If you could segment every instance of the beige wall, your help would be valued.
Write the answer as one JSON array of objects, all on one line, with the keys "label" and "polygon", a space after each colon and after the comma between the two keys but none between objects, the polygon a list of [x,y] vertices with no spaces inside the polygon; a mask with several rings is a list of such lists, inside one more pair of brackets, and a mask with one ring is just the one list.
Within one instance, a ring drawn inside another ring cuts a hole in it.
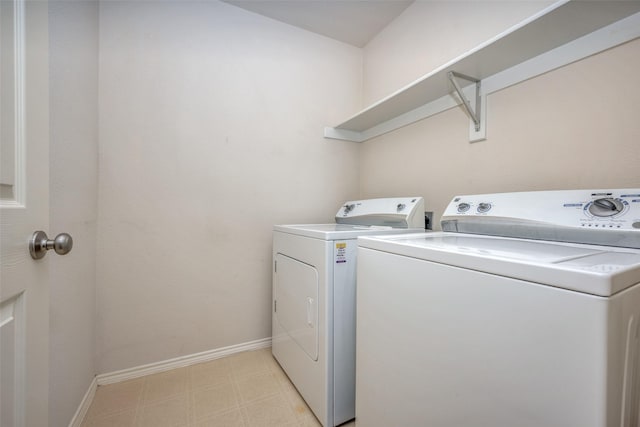
[{"label": "beige wall", "polygon": [[95,355],[95,320],[96,312],[95,289],[97,194],[98,115],[97,111],[98,45],[98,2],[56,1],[49,2],[50,85],[50,227],[47,231],[50,238],[61,232],[70,233],[74,240],[74,248],[68,255],[60,256],[50,253],[50,364],[49,426],[68,426],[96,372]]},{"label": "beige wall", "polygon": [[[428,210],[435,210],[435,223],[439,225],[440,215],[454,195],[493,192],[607,187],[640,187],[640,121],[637,116],[640,86],[632,84],[640,64],[640,39],[626,44],[490,95],[487,99],[487,140],[471,144],[468,140],[469,119],[460,107],[453,109],[364,143],[361,152],[361,189],[363,198],[399,193],[423,195]],[[389,82],[384,76],[398,76],[403,67],[407,68],[405,75],[428,72],[409,57],[388,65],[389,73],[384,62],[375,61],[375,74],[370,69],[371,57],[380,58],[391,55],[395,45],[405,41],[393,27],[399,23],[395,22],[365,48],[365,73],[368,77],[366,98],[371,98],[378,88],[386,88]],[[428,5],[417,3],[405,11],[417,25],[429,27],[447,19],[446,14],[430,15]],[[440,45],[442,37],[413,40],[412,48],[427,55]],[[421,30],[404,22],[404,32],[413,33]],[[400,76],[395,82],[401,85],[406,84]],[[483,41],[481,35],[477,35],[476,45]],[[494,31],[501,31],[497,22]]]},{"label": "beige wall", "polygon": [[99,372],[108,372],[271,336],[271,229],[277,223],[331,221],[340,202],[358,196],[359,144],[327,140],[322,137],[323,126],[336,122],[360,106],[361,50],[218,2],[100,2],[100,158],[98,261],[98,306],[97,337]]},{"label": "beige wall", "polygon": [[364,47],[363,87],[365,107],[385,97],[418,79],[429,72],[447,63],[542,10],[554,1],[542,0],[524,1],[494,1],[478,0],[456,1],[433,1],[417,0]]},{"label": "beige wall", "polygon": [[[437,219],[454,194],[543,189],[640,186],[640,123],[635,117],[640,89],[631,83],[640,64],[640,41],[635,41],[488,96],[488,141],[468,143],[468,118],[459,107],[362,144],[322,139],[322,126],[339,122],[362,106],[395,90],[544,7],[547,2],[515,2],[489,13],[479,2],[468,3],[462,16],[459,2],[417,2],[362,50],[217,2],[106,2],[96,3],[52,3],[51,10],[52,209],[51,232],[71,231],[77,244],[72,254],[53,263],[51,385],[54,426],[70,418],[94,373],[104,373],[271,336],[271,227],[278,223],[331,222],[337,206],[347,198],[421,194]],[[96,359],[92,359],[95,309]],[[97,274],[97,290],[91,287]]]}]

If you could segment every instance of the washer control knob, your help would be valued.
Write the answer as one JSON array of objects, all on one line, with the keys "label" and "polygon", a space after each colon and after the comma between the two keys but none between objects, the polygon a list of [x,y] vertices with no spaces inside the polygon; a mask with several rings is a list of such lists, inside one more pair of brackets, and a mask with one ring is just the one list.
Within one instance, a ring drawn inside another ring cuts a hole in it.
[{"label": "washer control knob", "polygon": [[458,212],[462,213],[468,211],[470,208],[470,204],[464,202],[459,204],[458,204],[457,208]]},{"label": "washer control knob", "polygon": [[591,214],[597,217],[610,217],[618,214],[623,211],[624,207],[620,201],[613,198],[601,198],[593,201],[588,209]]},{"label": "washer control knob", "polygon": [[489,203],[479,203],[478,206],[477,210],[479,213],[483,213],[487,212],[491,209],[492,205]]},{"label": "washer control knob", "polygon": [[397,206],[397,211],[399,212],[403,210],[406,206],[405,204],[401,203],[400,202]]},{"label": "washer control knob", "polygon": [[351,212],[355,207],[355,204],[349,204],[344,206],[344,213],[347,214]]}]

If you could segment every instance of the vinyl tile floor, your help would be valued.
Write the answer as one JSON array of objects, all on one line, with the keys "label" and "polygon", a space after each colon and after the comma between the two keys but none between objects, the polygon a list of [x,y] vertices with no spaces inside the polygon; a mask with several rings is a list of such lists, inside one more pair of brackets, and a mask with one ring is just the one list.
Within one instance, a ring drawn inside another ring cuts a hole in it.
[{"label": "vinyl tile floor", "polygon": [[[271,354],[271,348],[244,352],[209,362],[193,365],[114,384],[99,386],[83,422],[82,427],[310,427],[320,427],[319,423]],[[342,425],[346,427],[355,427],[355,421]]]}]

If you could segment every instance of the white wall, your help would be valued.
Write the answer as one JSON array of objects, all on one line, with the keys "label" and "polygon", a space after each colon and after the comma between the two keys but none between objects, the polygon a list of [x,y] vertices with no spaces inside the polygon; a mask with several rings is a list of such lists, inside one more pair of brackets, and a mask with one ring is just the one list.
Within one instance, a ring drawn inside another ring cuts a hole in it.
[{"label": "white wall", "polygon": [[[640,39],[626,44],[490,95],[487,100],[488,140],[472,144],[468,142],[469,118],[460,107],[453,109],[362,144],[361,157],[361,188],[363,198],[400,192],[424,196],[427,209],[435,211],[435,221],[438,225],[443,210],[454,195],[492,192],[611,187],[640,187],[639,163],[640,159],[640,122],[637,118],[637,100],[640,96],[640,86],[632,84],[640,64]],[[476,34],[470,27],[458,26],[444,27],[438,37],[412,39],[413,55],[387,62],[378,59],[393,55],[394,48],[406,42],[406,34],[418,34],[426,27],[457,20],[459,3],[425,3],[416,2],[365,48],[366,99],[376,98],[378,88],[388,89],[390,78],[400,87],[407,76],[428,73],[416,58],[434,51],[454,32],[470,30],[477,46],[492,32],[496,34],[512,25],[511,17],[492,23],[492,31]],[[452,48],[451,58],[441,58],[440,64],[458,55],[459,49]],[[530,5],[522,4],[524,11],[528,13]],[[438,13],[429,13],[432,6]],[[478,11],[478,18],[487,15]],[[516,1],[511,7],[520,7]],[[465,49],[471,46],[461,42]]]},{"label": "white wall", "polygon": [[361,93],[361,50],[260,16],[220,2],[100,2],[100,154],[98,254],[98,310],[97,337],[99,372],[103,373],[271,336],[271,228],[278,223],[331,221],[341,201],[358,196],[358,144],[322,139],[323,126],[336,122],[359,108]]},{"label": "white wall", "polygon": [[98,122],[97,105],[98,2],[86,1],[81,2],[56,0],[49,3],[50,79],[50,226],[48,233],[50,238],[63,231],[71,234],[74,240],[73,251],[63,257],[49,252],[51,281],[50,298],[50,369],[49,426],[68,426],[96,372],[95,355],[95,275],[96,251]]}]

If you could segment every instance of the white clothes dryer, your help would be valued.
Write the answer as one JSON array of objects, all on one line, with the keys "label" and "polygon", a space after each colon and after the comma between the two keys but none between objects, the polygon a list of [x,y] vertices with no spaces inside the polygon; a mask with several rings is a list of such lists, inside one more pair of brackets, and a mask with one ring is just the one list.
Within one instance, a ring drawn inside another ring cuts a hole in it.
[{"label": "white clothes dryer", "polygon": [[640,425],[640,189],[623,190],[567,191],[492,194],[454,197],[442,217],[443,232],[416,235],[365,237],[359,239],[357,289],[357,368],[356,417],[358,424],[368,427],[411,426],[462,427],[636,427]]},{"label": "white clothes dryer", "polygon": [[333,427],[353,419],[355,414],[355,288],[357,236],[424,232],[424,200],[420,197],[356,200],[345,203],[336,214],[336,224],[275,225],[273,235],[273,290],[272,353],[320,422],[325,427]]}]

